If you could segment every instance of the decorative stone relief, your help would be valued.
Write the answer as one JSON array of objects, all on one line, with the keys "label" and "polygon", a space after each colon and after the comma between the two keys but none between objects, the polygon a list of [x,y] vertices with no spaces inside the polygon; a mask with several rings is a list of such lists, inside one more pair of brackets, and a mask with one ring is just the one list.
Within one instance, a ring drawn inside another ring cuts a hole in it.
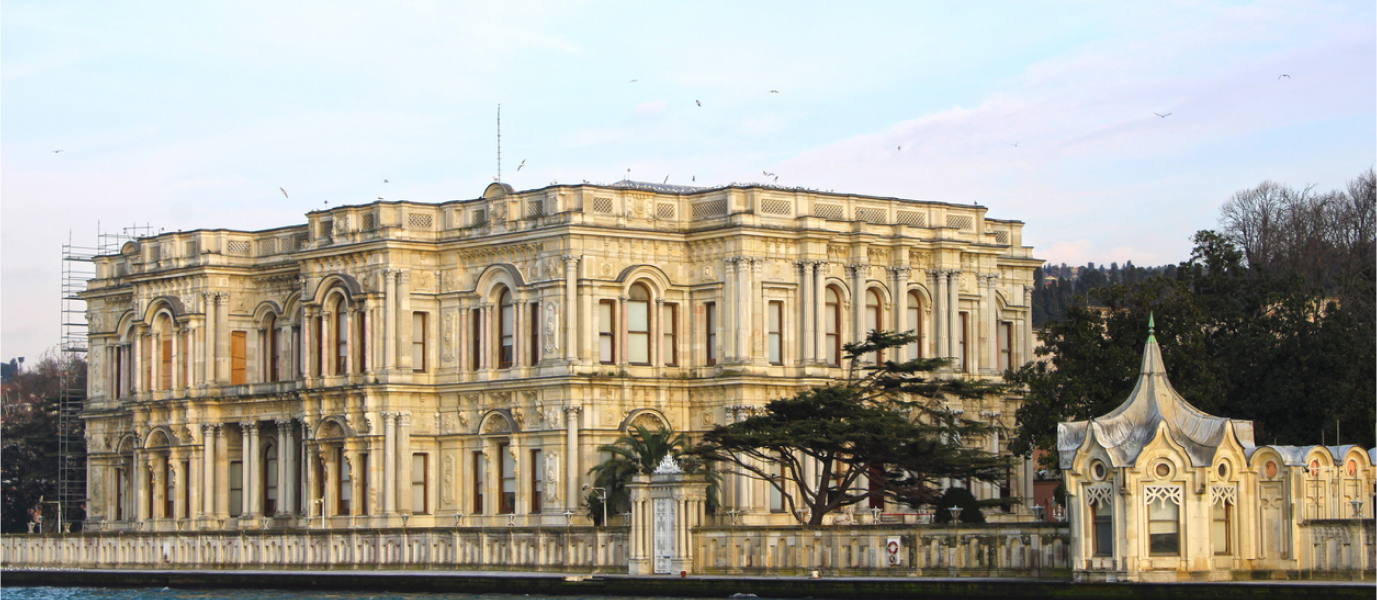
[{"label": "decorative stone relief", "polygon": [[560,453],[552,451],[548,453],[545,459],[545,484],[544,497],[546,501],[553,503],[559,501],[560,484]]},{"label": "decorative stone relief", "polygon": [[559,329],[558,319],[559,311],[557,302],[549,301],[546,305],[545,311],[546,315],[543,334],[544,342],[544,352],[548,354],[553,355],[558,352],[558,327]]},{"label": "decorative stone relief", "polygon": [[455,315],[452,311],[448,311],[443,315],[442,338],[442,362],[453,362],[454,358],[455,335],[456,331],[455,322]]},{"label": "decorative stone relief", "polygon": [[442,476],[443,488],[443,500],[446,505],[453,505],[455,502],[454,482],[455,476],[455,459],[453,454],[447,453],[444,459],[444,464]]}]

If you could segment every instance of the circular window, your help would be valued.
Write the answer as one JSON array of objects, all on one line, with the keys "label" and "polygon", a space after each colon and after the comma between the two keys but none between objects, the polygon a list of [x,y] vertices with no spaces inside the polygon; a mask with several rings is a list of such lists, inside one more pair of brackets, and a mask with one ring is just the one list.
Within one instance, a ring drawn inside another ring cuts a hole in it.
[{"label": "circular window", "polygon": [[1103,480],[1107,473],[1107,468],[1102,462],[1098,462],[1093,463],[1091,469],[1092,477],[1097,480]]},{"label": "circular window", "polygon": [[1155,473],[1159,478],[1163,478],[1168,477],[1171,473],[1171,467],[1166,463],[1159,463],[1155,468]]},{"label": "circular window", "polygon": [[1217,466],[1217,471],[1219,478],[1223,479],[1227,479],[1229,472],[1229,467],[1227,462],[1222,462]]},{"label": "circular window", "polygon": [[1265,473],[1268,478],[1275,478],[1277,474],[1278,469],[1277,464],[1273,461],[1268,461],[1265,466]]}]

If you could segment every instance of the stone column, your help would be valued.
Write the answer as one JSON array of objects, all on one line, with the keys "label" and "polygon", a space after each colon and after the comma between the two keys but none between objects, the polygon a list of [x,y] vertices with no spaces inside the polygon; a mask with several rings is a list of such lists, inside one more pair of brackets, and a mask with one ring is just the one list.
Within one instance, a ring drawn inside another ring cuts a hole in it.
[{"label": "stone column", "polygon": [[800,279],[798,298],[799,317],[801,334],[800,339],[800,363],[804,365],[811,364],[814,360],[814,319],[812,283],[813,277],[811,261],[800,260],[795,263],[799,269]]},{"label": "stone column", "polygon": [[259,504],[259,491],[257,486],[259,463],[258,465],[259,451],[258,424],[254,422],[241,422],[241,428],[244,434],[244,442],[242,450],[242,475],[243,479],[242,490],[243,497],[241,504],[244,515],[257,515],[261,512]]},{"label": "stone column", "polygon": [[653,314],[649,316],[652,323],[650,338],[650,354],[652,366],[659,368],[664,366],[663,356],[664,330],[663,315],[665,302],[663,297],[657,297],[654,302]]},{"label": "stone column", "polygon": [[485,302],[481,304],[480,357],[480,367],[484,370],[488,370],[492,368],[492,333],[493,317],[492,310],[493,304]]},{"label": "stone column", "polygon": [[738,318],[737,313],[736,288],[736,258],[725,258],[723,264],[723,298],[721,315],[724,335],[722,337],[722,363],[727,364],[733,362],[736,354],[736,334]]},{"label": "stone column", "polygon": [[407,367],[407,373],[418,366],[412,364],[410,351],[414,335],[411,302],[410,271],[400,270],[396,276],[397,288],[397,309],[396,324],[400,338],[395,343],[401,358],[398,362]]},{"label": "stone column", "polygon": [[581,405],[569,405],[564,407],[566,431],[566,447],[565,451],[566,471],[566,507],[575,507],[579,505],[580,476],[579,463],[579,436]]},{"label": "stone column", "polygon": [[1021,353],[1018,359],[1020,365],[1031,361],[1033,357],[1033,350],[1031,316],[1031,308],[1032,286],[1024,285],[1024,297],[1023,308],[1020,312],[1023,318]]},{"label": "stone column", "polygon": [[304,379],[312,378],[315,371],[314,359],[315,349],[319,348],[320,342],[314,327],[314,319],[318,310],[315,306],[304,305],[302,312],[302,327],[301,343],[298,353],[302,375]]},{"label": "stone column", "polygon": [[411,470],[412,464],[411,441],[411,413],[407,412],[396,413],[394,434],[396,453],[400,460],[395,470],[397,474],[393,484],[398,512],[405,514],[411,514]]},{"label": "stone column", "polygon": [[229,513],[229,502],[228,491],[230,486],[229,479],[229,467],[228,441],[224,425],[214,425],[215,441],[215,455],[213,459],[215,466],[213,470],[215,475],[214,485],[212,490],[215,516],[220,519],[227,518]]},{"label": "stone column", "polygon": [[384,370],[395,369],[397,362],[397,308],[396,304],[397,296],[397,269],[383,269],[384,281]]},{"label": "stone column", "polygon": [[223,385],[228,384],[230,379],[229,335],[228,314],[229,292],[218,292],[215,299],[216,307],[215,348],[216,364],[216,383]]},{"label": "stone column", "polygon": [[[852,307],[853,311],[852,340],[858,342],[864,340],[866,335],[865,314],[866,292],[866,277],[869,265],[861,264],[852,264],[847,267],[848,274],[852,281]],[[867,357],[864,362],[870,361]]]},{"label": "stone column", "polygon": [[618,296],[617,313],[614,318],[616,322],[614,334],[616,341],[613,361],[624,368],[629,361],[629,342],[627,306],[628,298],[624,296]]},{"label": "stone column", "polygon": [[173,483],[174,503],[173,515],[169,515],[176,519],[184,519],[189,516],[190,508],[189,503],[182,501],[189,496],[189,465],[183,463],[184,452],[181,447],[169,453],[168,459],[171,463],[171,470],[175,478]]},{"label": "stone column", "polygon": [[131,484],[135,506],[132,513],[139,520],[144,521],[150,518],[148,511],[150,501],[146,497],[149,490],[147,482],[150,475],[146,458],[146,453],[139,449],[135,449],[131,463]]},{"label": "stone column", "polygon": [[564,292],[565,324],[564,344],[566,361],[572,364],[579,359],[576,340],[578,340],[578,325],[576,308],[577,286],[577,266],[581,257],[576,255],[563,255],[565,266],[565,288]]},{"label": "stone column", "polygon": [[292,421],[288,419],[276,419],[278,446],[278,462],[277,483],[278,493],[276,514],[288,514],[292,513],[291,482],[290,474],[292,470],[291,465],[294,453],[292,447],[290,432]]},{"label": "stone column", "polygon": [[396,514],[396,477],[397,473],[396,430],[396,412],[381,412],[384,428],[383,468],[382,487],[383,505],[382,510],[384,514]]},{"label": "stone column", "polygon": [[947,330],[948,320],[946,316],[947,296],[945,271],[939,269],[932,269],[930,274],[934,283],[933,287],[932,304],[933,324],[934,358],[948,358]]},{"label": "stone column", "polygon": [[990,274],[982,277],[983,283],[984,298],[982,310],[985,314],[985,321],[988,332],[988,338],[986,358],[986,367],[993,372],[998,372],[999,366],[999,313],[996,292],[996,283],[998,279],[998,274]]},{"label": "stone column", "polygon": [[[768,362],[767,340],[766,307],[763,291],[763,285],[765,261],[763,258],[754,258],[751,263],[750,284],[750,297],[749,304],[751,312],[751,327],[748,333],[751,362],[757,364],[764,364]],[[784,346],[781,339],[781,352]]]},{"label": "stone column", "polygon": [[[908,315],[909,299],[908,287],[911,268],[906,266],[890,267],[894,275],[894,291],[893,316],[894,330],[901,333],[916,329],[914,325],[907,322]],[[916,358],[908,355],[908,344],[895,348],[896,356],[900,362]]]},{"label": "stone column", "polygon": [[826,317],[825,313],[826,307],[826,281],[828,262],[820,261],[813,264],[815,282],[813,286],[814,301],[812,306],[813,312],[812,320],[815,328],[812,337],[815,344],[814,359],[819,364],[826,363],[827,358],[826,345]]},{"label": "stone column", "polygon": [[751,258],[742,256],[737,265],[737,280],[735,288],[737,328],[734,332],[736,339],[736,363],[749,363],[752,355],[751,341],[753,337],[754,311],[752,306],[751,281]]},{"label": "stone column", "polygon": [[201,480],[202,492],[201,496],[202,504],[202,516],[213,516],[216,511],[214,503],[215,492],[216,456],[216,449],[213,442],[218,435],[218,425],[210,424],[202,424],[202,438],[203,446]]},{"label": "stone column", "polygon": [[[948,356],[958,360],[956,365],[959,369],[959,358],[956,341],[961,333],[959,329],[960,324],[959,315],[959,287],[961,270],[948,270],[947,275],[949,280],[947,285],[948,297],[947,305],[948,331],[950,332],[948,346]],[[971,344],[968,338],[965,343]]]},{"label": "stone column", "polygon": [[[212,292],[202,292],[205,323],[203,345],[203,361],[197,365],[198,378],[203,386],[209,385],[216,380],[215,366],[216,362],[216,325],[218,321],[216,315],[216,294]],[[137,350],[131,354],[138,355]]]}]

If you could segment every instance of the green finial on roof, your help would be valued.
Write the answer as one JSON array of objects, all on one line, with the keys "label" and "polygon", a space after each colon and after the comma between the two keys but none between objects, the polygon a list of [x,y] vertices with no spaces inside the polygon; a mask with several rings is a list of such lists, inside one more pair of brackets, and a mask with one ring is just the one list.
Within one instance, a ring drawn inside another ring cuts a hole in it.
[{"label": "green finial on roof", "polygon": [[1149,331],[1149,342],[1155,343],[1154,328],[1154,315],[1150,312],[1148,325]]}]

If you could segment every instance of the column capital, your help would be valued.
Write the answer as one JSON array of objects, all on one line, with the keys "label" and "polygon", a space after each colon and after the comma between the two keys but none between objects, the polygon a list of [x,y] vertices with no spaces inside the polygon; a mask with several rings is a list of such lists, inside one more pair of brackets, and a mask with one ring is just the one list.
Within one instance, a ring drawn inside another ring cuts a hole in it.
[{"label": "column capital", "polygon": [[754,273],[758,274],[762,273],[766,260],[762,257],[753,257],[748,259],[750,262],[752,269]]},{"label": "column capital", "polygon": [[240,423],[241,428],[247,433],[252,434],[256,434],[259,426],[258,422],[254,421],[245,421]]},{"label": "column capital", "polygon": [[403,284],[410,284],[410,271],[402,269],[396,269],[397,273],[398,283]]},{"label": "column capital", "polygon": [[912,268],[908,266],[892,266],[887,268],[897,277],[907,279],[911,272]]},{"label": "column capital", "polygon": [[403,411],[401,412],[394,413],[397,421],[397,425],[401,427],[408,427],[412,425],[411,419],[412,413]]},{"label": "column capital", "polygon": [[730,275],[734,272],[735,268],[735,263],[736,259],[733,257],[728,257],[723,259],[724,267],[724,275]]},{"label": "column capital", "polygon": [[219,306],[226,304],[229,300],[229,292],[214,292],[214,296],[216,305]]},{"label": "column capital", "polygon": [[291,425],[294,421],[294,419],[287,417],[283,417],[279,418],[275,418],[274,422],[279,428]]},{"label": "column capital", "polygon": [[567,405],[562,408],[566,414],[571,417],[576,414],[583,410],[583,405]]},{"label": "column capital", "polygon": [[582,255],[565,254],[561,256],[564,261],[567,269],[571,269],[575,268],[582,258]]},{"label": "column capital", "polygon": [[657,305],[657,306],[661,306],[665,303],[665,299],[662,297],[657,297],[655,301]]},{"label": "column capital", "polygon": [[628,296],[619,296],[618,298],[619,304],[624,305],[626,304],[628,300]]},{"label": "column capital", "polygon": [[382,411],[378,414],[383,418],[385,425],[394,422],[398,414],[399,413],[388,411]]},{"label": "column capital", "polygon": [[484,302],[480,304],[482,310],[486,312],[491,311],[492,307],[493,307],[493,303],[489,302]]}]

